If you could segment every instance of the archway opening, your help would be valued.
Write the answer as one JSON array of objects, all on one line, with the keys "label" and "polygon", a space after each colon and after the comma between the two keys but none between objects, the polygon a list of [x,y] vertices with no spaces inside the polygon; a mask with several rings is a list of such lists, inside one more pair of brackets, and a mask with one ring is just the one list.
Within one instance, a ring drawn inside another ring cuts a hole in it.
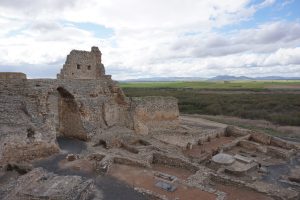
[{"label": "archway opening", "polygon": [[63,137],[76,138],[82,140],[87,140],[87,135],[84,130],[79,110],[77,104],[73,95],[63,87],[58,87],[57,90],[59,93],[58,106],[59,120],[59,131]]}]

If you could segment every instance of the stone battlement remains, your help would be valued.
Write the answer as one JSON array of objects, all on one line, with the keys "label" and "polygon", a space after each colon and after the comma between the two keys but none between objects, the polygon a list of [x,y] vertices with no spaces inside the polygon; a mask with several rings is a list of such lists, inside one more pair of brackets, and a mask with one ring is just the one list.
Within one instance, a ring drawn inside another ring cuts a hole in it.
[{"label": "stone battlement remains", "polygon": [[104,66],[101,62],[101,58],[102,54],[98,47],[92,47],[90,52],[86,51],[72,50],[68,56],[67,57],[65,64],[64,63],[63,68],[61,71],[57,76],[58,79],[99,79],[105,75],[105,71]]}]

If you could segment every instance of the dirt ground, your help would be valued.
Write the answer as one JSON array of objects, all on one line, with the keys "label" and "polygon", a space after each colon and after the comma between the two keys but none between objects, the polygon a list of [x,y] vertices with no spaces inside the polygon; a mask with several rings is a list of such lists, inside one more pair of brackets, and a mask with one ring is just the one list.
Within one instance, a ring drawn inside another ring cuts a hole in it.
[{"label": "dirt ground", "polygon": [[225,124],[220,123],[213,121],[207,120],[203,118],[196,117],[193,115],[180,115],[180,119],[184,124],[184,122],[193,123],[197,124],[199,127],[199,125],[215,127],[221,128],[225,128],[228,126]]},{"label": "dirt ground", "polygon": [[227,186],[219,184],[217,184],[216,187],[217,189],[226,193],[227,193],[227,199],[230,200],[271,200],[273,199],[263,194],[253,191],[252,191],[242,188],[231,186]]},{"label": "dirt ground", "polygon": [[167,166],[166,166],[159,164],[154,164],[153,166],[153,170],[169,174],[169,175],[173,175],[178,177],[179,178],[183,180],[186,180],[189,176],[193,174],[193,173],[189,171],[184,169],[178,168]]},{"label": "dirt ground", "polygon": [[[194,188],[187,187],[183,185],[179,184],[177,189],[173,192],[168,192],[155,186],[156,181],[154,177],[154,171],[152,170],[135,167],[131,166],[121,165],[113,165],[109,172],[109,174],[118,179],[125,182],[130,185],[134,187],[138,187],[146,189],[152,191],[161,195],[165,195],[168,198],[173,200],[177,198],[185,200],[214,200],[216,197],[216,195]],[[178,175],[178,171],[174,171],[174,169],[165,169],[161,166],[157,166],[156,169],[164,172],[168,172],[175,173],[179,177],[186,177],[187,174],[184,173],[180,175]]]},{"label": "dirt ground", "polygon": [[71,169],[85,172],[90,173],[92,173],[94,169],[93,165],[92,164],[89,160],[84,159],[80,159],[72,161],[68,161],[65,159],[59,162],[59,166],[63,169]]},{"label": "dirt ground", "polygon": [[193,115],[184,115],[185,119],[187,117],[192,118],[194,117],[200,120],[202,120],[202,118],[209,120],[216,121],[216,123],[220,124],[224,123],[225,124],[239,126],[250,129],[257,130],[267,131],[268,133],[276,136],[280,136],[286,138],[292,138],[296,140],[294,141],[300,141],[300,126],[283,126],[277,125],[265,120],[259,120],[243,119],[236,117],[226,116],[216,115],[218,116],[206,115],[199,115],[195,114]]},{"label": "dirt ground", "polygon": [[204,144],[200,145],[194,145],[192,149],[188,149],[183,151],[185,155],[187,155],[191,157],[195,157],[196,158],[201,157],[201,154],[206,153],[211,153],[217,150],[222,144],[226,144],[229,143],[235,139],[234,137],[222,137],[218,138],[215,138],[213,139],[209,142],[205,142]]}]

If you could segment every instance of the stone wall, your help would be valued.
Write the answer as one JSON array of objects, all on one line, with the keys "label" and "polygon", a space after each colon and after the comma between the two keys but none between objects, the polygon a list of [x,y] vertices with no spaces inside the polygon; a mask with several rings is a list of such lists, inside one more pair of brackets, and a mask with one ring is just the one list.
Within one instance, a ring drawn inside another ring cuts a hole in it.
[{"label": "stone wall", "polygon": [[[102,134],[110,134],[112,127],[143,134],[173,129],[177,127],[179,114],[177,102],[177,99],[170,97],[160,97],[126,98],[121,88],[113,81],[109,75],[105,75],[104,68],[101,62],[101,53],[97,47],[92,47],[91,52],[73,50],[68,56],[65,64],[58,79],[12,79],[10,78],[0,79],[0,165],[4,163],[16,161],[30,160],[50,155],[59,151],[56,141],[56,137],[61,136],[71,137],[83,140],[91,140]],[[81,66],[77,70],[77,64]],[[91,66],[90,70],[86,67]]]},{"label": "stone wall", "polygon": [[132,98],[130,103],[133,122],[133,127],[137,134],[143,134],[154,133],[158,131],[168,130],[177,128],[179,124],[179,118],[178,99],[171,97],[158,97],[151,96],[147,97],[138,97]]},{"label": "stone wall", "polygon": [[[11,162],[15,160],[29,160],[53,154],[59,150],[56,141],[56,137],[61,135],[80,139],[87,140],[113,126],[119,126],[126,127],[128,123],[126,115],[128,112],[128,107],[124,100],[125,98],[112,80],[103,79],[95,80],[53,80],[49,79],[21,80],[17,79],[15,80],[0,80],[0,159],[0,163]],[[32,153],[34,151],[39,153]]]},{"label": "stone wall", "polygon": [[26,79],[26,74],[18,72],[0,72],[0,80],[4,80],[15,79]]},{"label": "stone wall", "polygon": [[62,69],[60,74],[56,75],[58,79],[99,79],[103,77],[101,76],[105,77],[105,71],[104,66],[101,62],[101,55],[102,55],[98,47],[92,47],[91,52],[86,51],[72,50],[70,54],[68,55],[65,63]]}]

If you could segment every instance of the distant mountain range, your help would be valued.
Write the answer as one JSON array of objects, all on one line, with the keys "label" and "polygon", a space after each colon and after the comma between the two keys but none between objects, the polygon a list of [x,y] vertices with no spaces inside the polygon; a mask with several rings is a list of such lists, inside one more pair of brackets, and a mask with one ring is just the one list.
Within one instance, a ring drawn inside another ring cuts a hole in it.
[{"label": "distant mountain range", "polygon": [[273,76],[257,77],[237,76],[224,75],[221,75],[210,78],[196,77],[159,77],[143,78],[133,79],[123,80],[119,82],[165,82],[184,81],[236,81],[241,80],[239,81],[246,80],[300,80],[300,77],[289,77]]}]

